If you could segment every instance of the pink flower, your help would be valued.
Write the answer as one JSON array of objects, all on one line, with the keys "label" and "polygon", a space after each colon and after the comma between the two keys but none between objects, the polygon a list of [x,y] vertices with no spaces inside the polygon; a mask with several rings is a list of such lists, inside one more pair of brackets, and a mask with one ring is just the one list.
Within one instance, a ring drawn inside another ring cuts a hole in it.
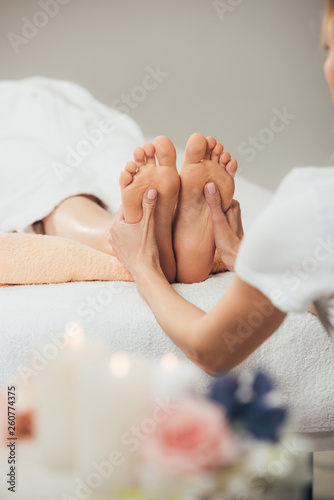
[{"label": "pink flower", "polygon": [[15,423],[8,423],[8,404],[7,393],[1,390],[0,395],[0,446],[2,441],[4,444],[9,436],[10,437],[9,431],[10,433],[9,425],[15,427],[15,429],[13,437],[20,438],[31,438],[34,433],[34,412],[25,401],[21,406],[19,403],[14,407],[13,411],[15,415]]},{"label": "pink flower", "polygon": [[167,474],[178,474],[194,473],[205,470],[216,469],[229,464],[235,457],[237,453],[237,446],[222,409],[219,405],[205,400],[187,399],[178,403],[176,410],[175,405],[171,406],[170,413],[163,422],[158,422],[156,431],[142,444],[142,456],[145,462],[152,468],[156,468]]}]

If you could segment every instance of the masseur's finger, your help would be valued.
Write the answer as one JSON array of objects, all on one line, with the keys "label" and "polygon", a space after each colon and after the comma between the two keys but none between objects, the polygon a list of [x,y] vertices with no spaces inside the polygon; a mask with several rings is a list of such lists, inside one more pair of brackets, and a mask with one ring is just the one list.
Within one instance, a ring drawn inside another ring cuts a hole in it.
[{"label": "masseur's finger", "polygon": [[206,200],[210,207],[211,211],[213,226],[217,226],[218,225],[224,227],[229,226],[225,215],[222,209],[222,202],[220,193],[215,184],[211,182],[205,186],[205,194]]},{"label": "masseur's finger", "polygon": [[[206,200],[210,207],[211,211],[212,221],[215,240],[217,250],[220,256],[229,270],[234,270],[235,260],[240,243],[240,239],[230,226],[227,215],[222,211],[221,198],[219,191],[214,183],[210,183],[205,186],[205,194]],[[230,215],[235,215],[236,206],[235,204],[231,210]]]},{"label": "masseur's finger", "polygon": [[240,240],[242,239],[244,235],[241,214],[241,210],[240,205],[238,201],[233,199],[229,209],[228,210],[225,214],[229,224],[232,230],[237,236]]},{"label": "masseur's finger", "polygon": [[151,188],[145,192],[142,203],[143,213],[142,223],[144,224],[143,230],[146,237],[150,242],[155,240],[154,229],[154,212],[157,200],[157,189]]},{"label": "masseur's finger", "polygon": [[157,190],[154,188],[149,188],[144,194],[142,206],[143,206],[143,212],[144,218],[146,217],[150,217],[151,215],[154,211],[157,199]]}]

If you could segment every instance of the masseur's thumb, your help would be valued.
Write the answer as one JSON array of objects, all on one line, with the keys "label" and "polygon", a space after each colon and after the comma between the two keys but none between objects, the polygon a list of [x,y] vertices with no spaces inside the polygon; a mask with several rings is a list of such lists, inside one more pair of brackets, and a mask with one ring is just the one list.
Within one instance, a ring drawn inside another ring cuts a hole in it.
[{"label": "masseur's thumb", "polygon": [[222,206],[222,202],[220,193],[215,184],[212,182],[206,185],[204,191],[206,200],[210,207],[213,225],[219,224],[221,225],[223,224],[228,225],[225,214],[223,213]]},{"label": "masseur's thumb", "polygon": [[152,215],[153,215],[155,209],[157,198],[157,190],[154,188],[149,188],[145,193],[143,199],[142,208],[143,206],[143,218],[146,222],[148,218],[149,219],[148,223],[149,222],[153,219]]}]

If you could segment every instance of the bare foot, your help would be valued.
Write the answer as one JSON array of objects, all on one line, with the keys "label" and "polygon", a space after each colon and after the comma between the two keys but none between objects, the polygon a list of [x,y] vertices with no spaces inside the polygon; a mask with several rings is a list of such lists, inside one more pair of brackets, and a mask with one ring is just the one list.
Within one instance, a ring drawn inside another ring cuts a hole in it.
[{"label": "bare foot", "polygon": [[[172,234],[172,224],[180,187],[180,180],[176,165],[176,151],[171,141],[165,135],[155,138],[154,145],[148,142],[141,148],[137,148],[134,152],[134,162],[128,162],[120,176],[120,184],[125,221],[130,224],[139,222],[142,218],[142,201],[145,191],[150,187],[158,189],[158,198],[155,213],[155,229],[160,259],[160,265],[166,277],[170,283],[174,282],[176,273],[176,263],[173,249]],[[156,165],[155,154],[160,165]]]},{"label": "bare foot", "polygon": [[201,282],[207,278],[212,268],[215,254],[215,243],[212,225],[210,208],[205,199],[204,188],[207,183],[214,182],[219,189],[222,199],[222,209],[227,212],[233,198],[234,190],[234,178],[237,168],[237,162],[231,158],[230,154],[224,151],[223,146],[212,137],[206,138],[200,134],[193,134],[187,143],[184,162],[180,172],[181,187],[177,209],[174,221],[174,248],[177,264],[177,281],[181,283],[188,283]]}]

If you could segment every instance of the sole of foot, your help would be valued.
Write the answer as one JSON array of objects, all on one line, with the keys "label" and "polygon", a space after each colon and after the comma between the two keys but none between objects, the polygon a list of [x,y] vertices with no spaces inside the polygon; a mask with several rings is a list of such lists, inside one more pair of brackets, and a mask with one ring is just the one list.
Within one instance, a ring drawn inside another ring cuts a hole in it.
[{"label": "sole of foot", "polygon": [[204,190],[206,184],[210,182],[215,183],[221,195],[222,201],[222,208],[224,212],[228,210],[234,195],[234,177],[238,166],[236,160],[232,159],[229,153],[224,151],[223,146],[212,137],[205,138],[202,134],[193,134],[187,143],[183,165],[180,172],[181,185],[178,203],[174,221],[173,236],[177,267],[176,280],[181,283],[192,283],[204,281],[208,276],[212,268],[215,252],[215,245],[210,208],[205,199]]},{"label": "sole of foot", "polygon": [[170,139],[165,136],[158,136],[153,143],[147,143],[142,147],[137,148],[134,152],[134,161],[128,162],[120,176],[120,186],[125,222],[132,224],[139,222],[142,218],[142,201],[145,191],[149,188],[155,188],[159,192],[155,211],[155,231],[159,252],[161,268],[170,283],[175,282],[176,270],[176,262],[173,248],[172,231],[172,225],[180,188],[180,178],[176,166],[176,151]]}]

